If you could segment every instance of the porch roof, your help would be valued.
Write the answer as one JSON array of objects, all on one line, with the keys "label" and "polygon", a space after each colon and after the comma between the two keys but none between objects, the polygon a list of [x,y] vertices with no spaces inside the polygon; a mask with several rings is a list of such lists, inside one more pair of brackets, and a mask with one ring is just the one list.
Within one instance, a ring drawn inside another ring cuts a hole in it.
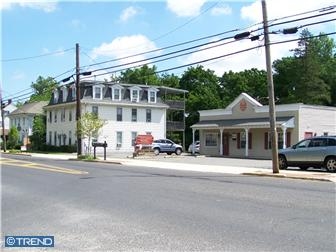
[{"label": "porch roof", "polygon": [[[201,121],[191,126],[191,128],[198,129],[206,129],[229,128],[266,128],[270,127],[270,119],[267,117],[263,118],[255,118],[235,119],[213,120],[207,120]],[[294,117],[277,117],[276,120],[276,126],[279,127],[283,126],[287,128],[294,128],[295,124],[294,119]]]}]

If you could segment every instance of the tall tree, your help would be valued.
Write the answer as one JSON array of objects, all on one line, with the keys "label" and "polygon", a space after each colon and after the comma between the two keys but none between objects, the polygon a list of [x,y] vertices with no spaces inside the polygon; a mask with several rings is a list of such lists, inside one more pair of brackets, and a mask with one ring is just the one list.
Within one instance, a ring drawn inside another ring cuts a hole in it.
[{"label": "tall tree", "polygon": [[31,102],[40,101],[49,101],[52,95],[53,90],[57,87],[57,82],[51,77],[44,78],[41,76],[39,76],[34,84],[33,82],[31,86],[33,88],[34,92],[34,94],[32,94],[29,101]]},{"label": "tall tree", "polygon": [[11,127],[9,132],[8,134],[8,138],[7,147],[8,149],[12,149],[16,147],[18,145],[19,141],[19,133],[16,127]]},{"label": "tall tree", "polygon": [[325,105],[329,105],[336,104],[335,85],[335,53],[334,53],[336,46],[332,38],[328,38],[327,36],[312,37],[312,34],[308,30],[304,30],[301,34],[298,46],[294,51],[294,56],[275,61],[273,65],[275,72],[274,77],[275,89],[283,103],[294,102],[300,102],[308,104]]},{"label": "tall tree", "polygon": [[160,84],[160,80],[157,74],[156,73],[156,67],[154,64],[152,67],[148,67],[148,65],[145,65],[140,68],[132,69],[128,69],[125,71],[121,72],[120,81],[125,83],[138,84],[154,85],[158,85]]}]

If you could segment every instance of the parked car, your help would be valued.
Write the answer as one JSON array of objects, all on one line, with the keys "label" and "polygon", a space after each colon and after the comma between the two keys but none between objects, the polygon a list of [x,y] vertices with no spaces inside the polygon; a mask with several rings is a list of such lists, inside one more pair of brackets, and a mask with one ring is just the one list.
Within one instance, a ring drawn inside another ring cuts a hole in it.
[{"label": "parked car", "polygon": [[310,167],[319,168],[324,168],[331,172],[336,172],[336,136],[320,136],[306,139],[301,141],[289,148],[283,149],[278,151],[279,159],[279,169],[287,169],[288,166],[295,166],[300,167],[303,171]]},{"label": "parked car", "polygon": [[181,155],[183,149],[181,145],[175,143],[171,140],[167,139],[157,139],[159,140],[154,140],[152,146],[152,150],[153,150],[155,155],[159,155],[159,153],[166,153],[170,156],[173,152],[174,153],[177,155]]},{"label": "parked car", "polygon": [[195,143],[190,144],[188,148],[188,152],[193,153],[193,148],[195,153],[199,153],[200,151],[200,141],[195,141]]}]

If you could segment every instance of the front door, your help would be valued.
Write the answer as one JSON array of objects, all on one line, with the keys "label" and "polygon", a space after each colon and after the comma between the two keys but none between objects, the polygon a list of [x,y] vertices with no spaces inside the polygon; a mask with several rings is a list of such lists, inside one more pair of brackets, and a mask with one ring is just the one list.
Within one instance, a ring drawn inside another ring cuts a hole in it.
[{"label": "front door", "polygon": [[223,136],[223,155],[225,156],[229,156],[229,135],[228,133],[224,133]]}]

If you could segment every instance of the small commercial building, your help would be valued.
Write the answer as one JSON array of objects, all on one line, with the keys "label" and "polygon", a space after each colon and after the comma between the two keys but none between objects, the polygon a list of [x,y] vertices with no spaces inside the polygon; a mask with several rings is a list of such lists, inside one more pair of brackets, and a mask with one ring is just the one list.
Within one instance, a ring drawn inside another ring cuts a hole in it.
[{"label": "small commercial building", "polygon": [[[271,158],[271,144],[270,129],[269,106],[263,105],[246,93],[241,93],[235,100],[224,109],[203,110],[199,112],[201,121],[191,126],[193,133],[193,139],[195,142],[195,133],[199,130],[200,150],[201,154],[208,155],[234,157],[259,158]],[[278,137],[278,149],[289,147],[302,139],[316,135],[336,135],[336,107],[306,105],[299,102],[295,104],[290,104],[276,105],[275,109],[276,117],[276,125]]]}]

